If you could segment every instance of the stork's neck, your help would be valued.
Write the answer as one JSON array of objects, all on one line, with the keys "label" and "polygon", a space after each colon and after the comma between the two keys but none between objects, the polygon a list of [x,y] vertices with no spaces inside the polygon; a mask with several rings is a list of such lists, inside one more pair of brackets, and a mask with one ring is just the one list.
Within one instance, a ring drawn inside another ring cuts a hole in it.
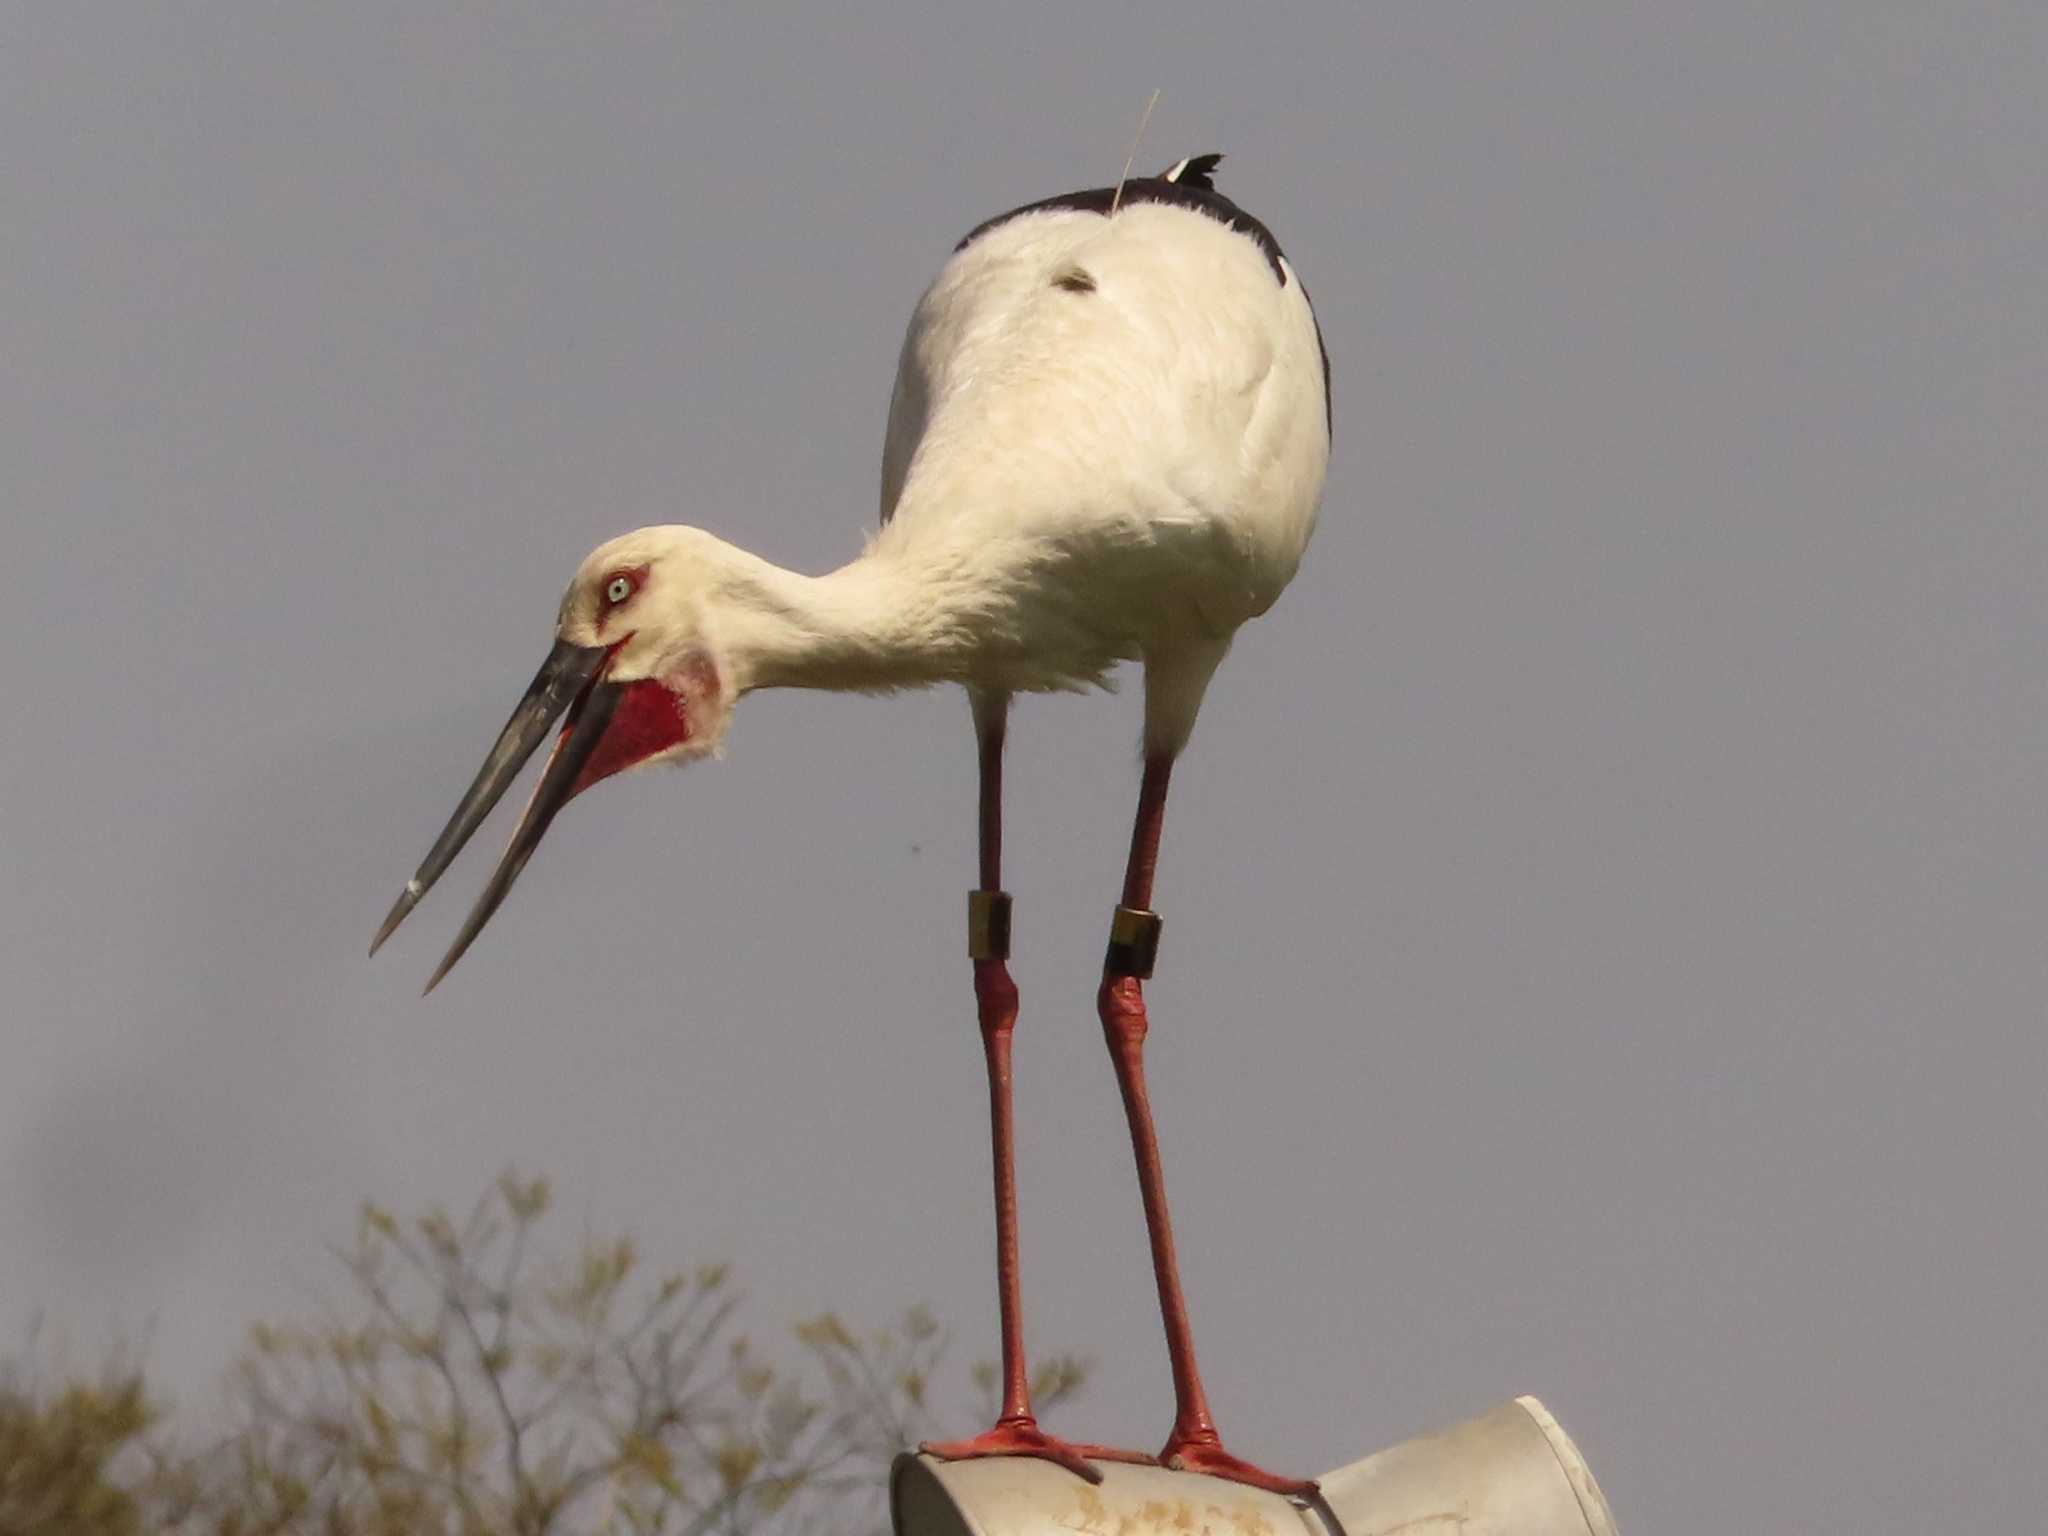
[{"label": "stork's neck", "polygon": [[897,555],[871,552],[819,578],[806,576],[747,555],[718,620],[722,639],[742,688],[798,687],[853,691],[877,691],[969,679],[986,631],[986,601],[977,606],[941,574]]}]

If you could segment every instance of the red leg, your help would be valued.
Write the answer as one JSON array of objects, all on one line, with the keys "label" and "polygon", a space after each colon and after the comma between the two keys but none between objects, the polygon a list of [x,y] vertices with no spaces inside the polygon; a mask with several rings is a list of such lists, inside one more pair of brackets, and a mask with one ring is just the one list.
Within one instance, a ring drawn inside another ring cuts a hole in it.
[{"label": "red leg", "polygon": [[[1273,1475],[1226,1452],[1214,1425],[1195,1361],[1192,1333],[1180,1282],[1156,1134],[1143,1071],[1143,1043],[1149,1026],[1140,982],[1150,971],[1149,943],[1128,944],[1120,932],[1112,943],[1098,1000],[1099,1012],[1128,1117],[1166,1335],[1176,1399],[1175,1424],[1159,1459],[1165,1466],[1206,1473],[1285,1495],[1313,1499],[1318,1495],[1314,1481]],[[1147,918],[1172,758],[1158,755],[1146,763],[1123,893],[1123,908]],[[1156,940],[1156,919],[1146,937]],[[1142,933],[1147,924],[1132,925]]]},{"label": "red leg", "polygon": [[1007,698],[976,700],[980,753],[980,884],[970,930],[978,1011],[987,1064],[990,1092],[1002,1357],[1002,1400],[996,1425],[970,1440],[924,1444],[923,1451],[949,1460],[991,1455],[1022,1455],[1051,1460],[1093,1483],[1103,1476],[1088,1459],[1150,1459],[1062,1442],[1040,1431],[1031,1410],[1021,1319],[1011,1082],[1011,1042],[1020,999],[1008,969],[1008,899],[1000,891],[1001,767]]}]

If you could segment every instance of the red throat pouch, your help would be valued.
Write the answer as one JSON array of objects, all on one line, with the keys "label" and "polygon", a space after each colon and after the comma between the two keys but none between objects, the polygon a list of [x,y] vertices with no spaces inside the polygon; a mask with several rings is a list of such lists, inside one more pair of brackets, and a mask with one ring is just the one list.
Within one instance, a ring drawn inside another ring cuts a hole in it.
[{"label": "red throat pouch", "polygon": [[578,794],[591,785],[634,766],[689,739],[685,699],[656,679],[642,679],[624,684],[611,721],[577,777],[571,793]]}]

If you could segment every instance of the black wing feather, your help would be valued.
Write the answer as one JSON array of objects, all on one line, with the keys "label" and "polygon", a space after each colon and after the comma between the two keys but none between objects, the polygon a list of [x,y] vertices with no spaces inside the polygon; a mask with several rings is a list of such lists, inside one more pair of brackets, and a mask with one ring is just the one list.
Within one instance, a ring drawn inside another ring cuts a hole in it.
[{"label": "black wing feather", "polygon": [[1214,153],[1193,157],[1157,176],[1134,178],[1117,187],[1104,187],[1063,194],[1008,210],[976,226],[954,249],[962,250],[990,231],[1025,213],[1068,210],[1108,215],[1114,207],[1143,203],[1155,203],[1197,210],[1252,238],[1259,246],[1280,283],[1288,282],[1281,249],[1268,227],[1214,188],[1213,173],[1224,156]]}]

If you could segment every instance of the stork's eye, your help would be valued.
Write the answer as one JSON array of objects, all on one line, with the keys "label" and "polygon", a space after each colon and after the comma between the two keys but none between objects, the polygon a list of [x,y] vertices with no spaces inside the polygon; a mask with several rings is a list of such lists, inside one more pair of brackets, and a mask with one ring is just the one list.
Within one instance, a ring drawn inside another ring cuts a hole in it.
[{"label": "stork's eye", "polygon": [[633,581],[629,576],[621,574],[613,577],[605,588],[606,601],[614,606],[624,603],[633,595],[635,588]]}]

